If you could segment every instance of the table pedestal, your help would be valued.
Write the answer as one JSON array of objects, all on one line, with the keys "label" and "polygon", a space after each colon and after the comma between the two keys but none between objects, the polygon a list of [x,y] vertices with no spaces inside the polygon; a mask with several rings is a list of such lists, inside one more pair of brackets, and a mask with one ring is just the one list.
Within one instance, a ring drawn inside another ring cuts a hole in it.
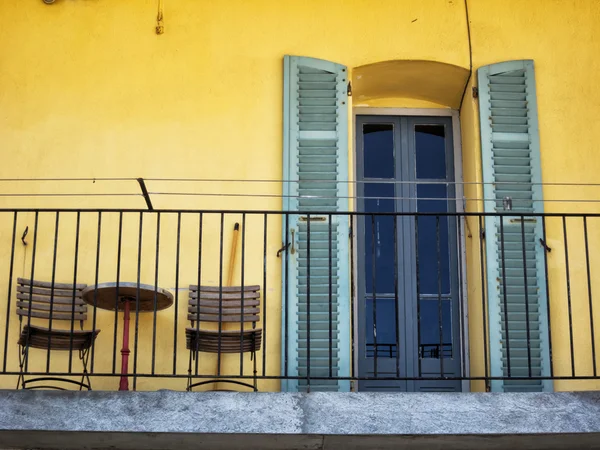
[{"label": "table pedestal", "polygon": [[115,312],[117,306],[118,312],[123,311],[123,333],[121,371],[118,390],[129,391],[128,378],[128,361],[130,353],[129,347],[130,317],[130,307],[134,304],[136,317],[141,312],[156,312],[170,307],[173,303],[173,295],[168,291],[153,285],[141,284],[137,282],[111,282],[88,286],[82,291],[82,297],[85,303],[94,307]]},{"label": "table pedestal", "polygon": [[130,352],[129,345],[130,312],[130,304],[131,300],[127,298],[123,298],[124,306],[123,329],[123,346],[121,352],[122,357],[121,366],[121,375],[119,387],[119,391],[129,391],[128,378],[128,361]]}]

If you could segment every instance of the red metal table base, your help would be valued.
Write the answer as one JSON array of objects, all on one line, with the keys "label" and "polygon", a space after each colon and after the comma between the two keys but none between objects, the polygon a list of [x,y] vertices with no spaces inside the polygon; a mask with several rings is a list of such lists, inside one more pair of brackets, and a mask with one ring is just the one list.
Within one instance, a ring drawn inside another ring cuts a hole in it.
[{"label": "red metal table base", "polygon": [[121,352],[122,357],[121,366],[121,375],[119,387],[119,391],[129,391],[128,378],[128,361],[130,352],[129,345],[130,312],[130,305],[131,299],[124,298],[124,307],[123,330],[123,346]]}]

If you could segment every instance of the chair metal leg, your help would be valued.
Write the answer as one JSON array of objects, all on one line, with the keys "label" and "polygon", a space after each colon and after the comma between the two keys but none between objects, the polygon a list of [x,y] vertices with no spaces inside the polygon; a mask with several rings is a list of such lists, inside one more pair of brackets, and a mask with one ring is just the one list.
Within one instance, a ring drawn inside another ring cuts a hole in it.
[{"label": "chair metal leg", "polygon": [[83,349],[85,350],[80,350],[79,355],[81,361],[83,366],[83,373],[81,381],[80,390],[82,390],[84,386],[84,381],[87,380],[87,386],[88,390],[92,390],[91,380],[88,373],[87,366],[89,359],[90,352],[90,348]]},{"label": "chair metal leg", "polygon": [[188,373],[187,384],[186,391],[191,391],[192,389],[192,350],[190,350],[189,358]]},{"label": "chair metal leg", "polygon": [[254,374],[253,380],[254,392],[258,392],[257,385],[257,368],[256,347],[256,341],[254,333],[251,337],[252,339],[251,359],[253,360],[253,376]]},{"label": "chair metal leg", "polygon": [[26,359],[26,355],[28,351],[28,347],[26,346],[20,346],[19,357],[19,366],[20,370],[19,377],[18,377],[16,389],[19,389],[20,384],[21,385],[21,389],[25,389],[24,367]]},{"label": "chair metal leg", "polygon": [[253,384],[254,388],[254,392],[258,392],[257,385],[257,368],[256,355],[254,351],[253,352],[252,354],[253,358],[253,373],[254,377],[253,379],[254,383]]}]

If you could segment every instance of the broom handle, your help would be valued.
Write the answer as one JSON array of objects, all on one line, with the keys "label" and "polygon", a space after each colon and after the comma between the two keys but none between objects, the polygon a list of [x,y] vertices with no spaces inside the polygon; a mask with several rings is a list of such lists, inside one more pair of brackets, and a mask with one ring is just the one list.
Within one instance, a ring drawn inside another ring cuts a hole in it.
[{"label": "broom handle", "polygon": [[[237,252],[237,247],[239,232],[240,225],[236,222],[234,226],[231,249],[230,254],[229,268],[227,282],[227,286],[232,286]],[[218,362],[217,363],[216,372],[220,374],[220,363],[222,358],[217,358]],[[225,329],[226,322],[222,322],[222,329]],[[218,387],[217,383],[214,387]]]},{"label": "broom handle", "polygon": [[234,230],[233,234],[231,250],[230,255],[229,269],[227,282],[227,286],[232,286],[237,252],[237,245],[240,225],[236,222],[234,226]]}]

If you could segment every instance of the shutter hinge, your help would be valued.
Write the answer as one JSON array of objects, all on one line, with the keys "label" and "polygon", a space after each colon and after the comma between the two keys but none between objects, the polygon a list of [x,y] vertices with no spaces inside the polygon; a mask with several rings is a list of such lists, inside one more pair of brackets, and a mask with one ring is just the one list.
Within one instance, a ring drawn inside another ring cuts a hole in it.
[{"label": "shutter hinge", "polygon": [[481,240],[485,240],[486,238],[485,231],[486,230],[482,228],[480,231],[480,238]]},{"label": "shutter hinge", "polygon": [[348,81],[347,90],[347,94],[348,96],[352,96],[352,88],[351,83],[352,82]]},{"label": "shutter hinge", "polygon": [[479,96],[479,91],[477,86],[473,86],[472,91],[473,98],[477,99]]}]

